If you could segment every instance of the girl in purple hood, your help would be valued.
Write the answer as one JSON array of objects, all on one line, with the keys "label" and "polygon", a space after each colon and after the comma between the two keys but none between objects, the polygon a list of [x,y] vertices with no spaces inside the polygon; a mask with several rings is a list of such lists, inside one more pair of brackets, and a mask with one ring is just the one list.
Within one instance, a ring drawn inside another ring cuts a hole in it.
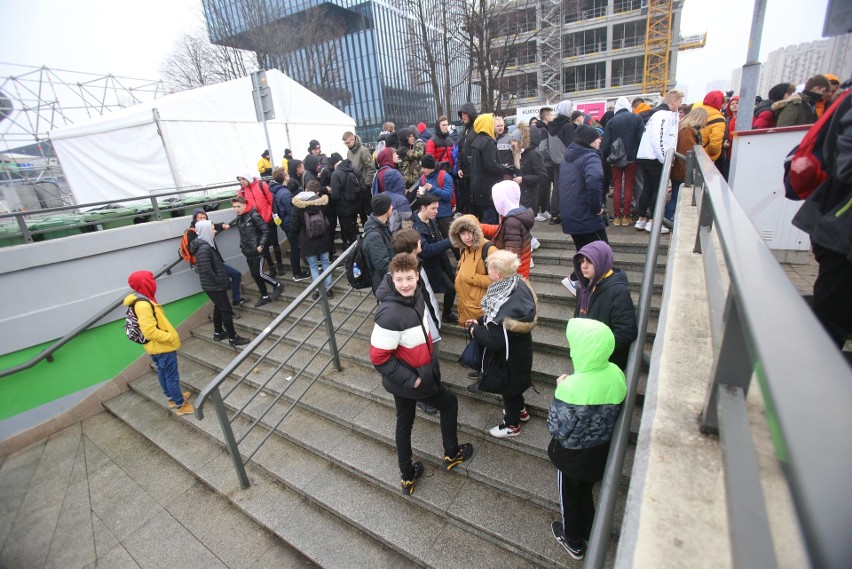
[{"label": "girl in purple hood", "polygon": [[573,258],[573,263],[578,280],[576,288],[576,305],[574,317],[589,318],[599,321],[609,326],[615,337],[615,349],[608,360],[618,366],[622,371],[626,370],[629,348],[638,335],[635,309],[630,292],[626,274],[619,269],[613,269],[613,251],[606,241],[595,241],[582,247]]}]

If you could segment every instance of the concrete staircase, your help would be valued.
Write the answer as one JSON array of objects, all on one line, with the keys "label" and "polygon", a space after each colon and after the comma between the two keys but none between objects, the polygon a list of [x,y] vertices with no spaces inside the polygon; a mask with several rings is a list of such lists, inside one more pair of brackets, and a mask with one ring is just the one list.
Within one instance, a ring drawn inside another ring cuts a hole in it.
[{"label": "concrete staircase", "polygon": [[[355,308],[366,292],[336,286],[333,313],[339,347],[351,332],[353,338],[341,347],[342,372],[320,369],[329,361],[326,352],[309,364],[311,356],[325,340],[324,328],[311,332],[323,316],[319,306],[307,310],[305,317],[279,344],[275,332],[257,352],[272,351],[262,363],[253,354],[236,372],[249,376],[241,385],[228,379],[222,390],[230,415],[245,407],[234,426],[237,439],[266,409],[272,407],[240,448],[248,454],[266,435],[270,436],[248,465],[252,488],[240,490],[212,405],[205,408],[205,420],[170,415],[153,372],[131,384],[132,390],[105,404],[108,410],[158,446],[237,507],[319,565],[333,567],[459,566],[472,567],[578,566],[552,538],[548,524],[560,515],[554,470],[545,453],[550,438],[545,423],[556,375],[572,371],[564,336],[565,321],[573,314],[574,300],[559,282],[570,271],[573,244],[552,226],[537,224],[535,233],[543,245],[535,253],[531,281],[539,297],[539,325],[534,331],[533,388],[526,393],[527,407],[532,416],[519,437],[497,441],[486,432],[502,418],[499,397],[466,392],[467,372],[456,361],[466,342],[461,327],[444,326],[439,348],[444,382],[458,396],[460,441],[474,443],[474,459],[451,472],[443,471],[438,418],[418,412],[412,440],[415,457],[425,462],[426,473],[411,497],[400,493],[394,441],[395,414],[392,397],[383,390],[379,376],[368,360],[372,299]],[[196,393],[230,362],[236,352],[225,343],[214,342],[212,322],[195,328],[179,352],[182,381]],[[616,266],[626,271],[636,301],[648,234],[628,228],[610,228]],[[239,334],[254,338],[303,290],[304,284],[287,280],[282,297],[261,308],[240,307]],[[627,457],[609,560],[611,565],[632,463],[632,449]],[[656,279],[650,343],[653,339],[663,279],[662,273]],[[201,464],[197,459],[214,447],[221,449],[217,458]],[[282,369],[263,390],[258,385],[279,365]],[[252,281],[244,280],[247,296],[258,298]],[[277,422],[298,398],[302,399],[276,429]],[[631,429],[635,438],[642,409],[638,409]],[[666,239],[658,271],[664,270]],[[303,339],[306,344],[282,364]],[[290,320],[276,331],[279,335],[289,327]]]}]

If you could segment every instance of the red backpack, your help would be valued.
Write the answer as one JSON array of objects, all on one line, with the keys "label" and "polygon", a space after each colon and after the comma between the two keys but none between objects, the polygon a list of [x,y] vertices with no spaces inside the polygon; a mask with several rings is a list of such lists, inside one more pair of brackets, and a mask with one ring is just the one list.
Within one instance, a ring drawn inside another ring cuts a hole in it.
[{"label": "red backpack", "polygon": [[832,126],[832,119],[843,101],[849,94],[850,90],[846,89],[838,98],[810,128],[800,143],[790,151],[784,162],[784,174],[783,178],[786,197],[791,200],[802,200],[808,198],[815,189],[830,176],[824,169],[823,144]]},{"label": "red backpack", "polygon": [[[446,175],[446,170],[442,169],[438,171],[438,175],[437,182],[439,187],[443,190],[443,186]],[[454,208],[456,204],[456,198],[455,191],[451,191],[451,208]],[[426,181],[425,179],[425,175],[421,175],[420,182],[421,186],[425,185]]]}]

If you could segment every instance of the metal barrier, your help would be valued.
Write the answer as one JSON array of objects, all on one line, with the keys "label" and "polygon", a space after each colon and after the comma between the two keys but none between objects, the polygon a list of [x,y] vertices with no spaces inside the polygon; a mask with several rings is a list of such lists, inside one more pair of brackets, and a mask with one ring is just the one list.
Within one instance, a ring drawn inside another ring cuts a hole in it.
[{"label": "metal barrier", "polygon": [[654,208],[653,223],[645,261],[638,305],[638,336],[630,348],[626,373],[627,385],[627,393],[624,404],[614,429],[606,466],[600,489],[599,499],[583,567],[587,569],[599,569],[603,567],[609,544],[616,502],[621,483],[621,476],[630,434],[630,430],[640,372],[643,361],[645,339],[647,335],[654,284],[654,279],[659,251],[662,222],[671,167],[675,154],[671,149],[667,154],[663,166],[657,198]]},{"label": "metal barrier", "polygon": [[[696,147],[695,196],[700,205],[695,252],[702,253],[707,284],[714,362],[700,425],[704,433],[719,433],[723,454],[732,555],[735,567],[768,567],[777,565],[760,480],[757,458],[747,414],[746,397],[753,374],[757,377],[765,402],[767,419],[777,454],[787,481],[811,563],[815,567],[848,567],[852,546],[848,536],[852,521],[852,494],[848,491],[852,472],[852,442],[845,434],[852,430],[852,374],[848,364],[779,265],[702,147]],[[721,272],[711,234],[715,229],[730,282],[726,298],[721,287]]]},{"label": "metal barrier", "polygon": [[[224,436],[225,442],[242,488],[247,488],[251,485],[245,467],[329,366],[333,364],[336,370],[342,371],[339,352],[372,316],[373,309],[367,313],[338,346],[337,330],[347,323],[365,302],[376,302],[373,294],[367,294],[338,322],[331,321],[334,310],[355,291],[350,287],[332,308],[324,283],[355,249],[354,243],[314,281],[217,375],[200,393],[195,401],[197,419],[204,419],[204,405],[211,400]],[[271,402],[252,420],[243,415],[246,410],[278,375],[321,326],[325,326],[326,340],[313,349],[307,361],[293,373],[294,366],[290,366],[285,386]],[[270,355],[305,318],[319,302],[323,316],[282,361],[274,363]],[[280,418],[267,424],[263,421],[296,384],[296,380],[307,375],[308,369],[327,347],[327,359],[319,370],[311,372],[311,376],[300,393],[290,398],[290,403]],[[227,399],[242,385],[247,384],[249,377],[254,385],[252,395],[242,404],[231,404],[231,415],[226,407]],[[268,431],[258,443],[244,453],[240,452],[240,446],[259,425]],[[309,303],[306,309],[298,316],[291,318],[314,291],[319,291],[319,298]],[[271,362],[272,370],[264,379],[255,372],[264,361]],[[237,435],[234,431],[234,423],[238,420],[250,423]],[[252,366],[240,376],[235,370],[250,359]],[[285,331],[278,332],[287,320],[293,320]],[[333,285],[345,276],[342,272],[332,283]],[[270,339],[273,345],[262,348]],[[225,382],[233,382],[226,389]]]},{"label": "metal barrier", "polygon": [[[169,212],[181,214],[194,204],[189,205],[176,202],[181,197],[209,198],[206,202],[202,199],[197,205],[221,201],[226,198],[207,193],[214,190],[226,190],[239,185],[236,181],[204,186],[193,186],[184,188],[152,190],[149,196],[134,197],[49,208],[0,214],[0,223],[7,219],[13,219],[17,222],[21,236],[27,244],[34,242],[33,236],[54,231],[56,229],[34,230],[27,225],[27,219],[44,217],[50,214],[75,211],[86,208],[98,208],[98,206],[109,206],[120,207],[120,204],[137,203],[146,201],[151,204],[142,211],[135,209],[127,214],[111,216],[110,221],[118,221],[132,219],[134,223],[153,221],[162,221],[164,213]],[[63,229],[88,228],[99,225],[101,221],[63,224]]]}]

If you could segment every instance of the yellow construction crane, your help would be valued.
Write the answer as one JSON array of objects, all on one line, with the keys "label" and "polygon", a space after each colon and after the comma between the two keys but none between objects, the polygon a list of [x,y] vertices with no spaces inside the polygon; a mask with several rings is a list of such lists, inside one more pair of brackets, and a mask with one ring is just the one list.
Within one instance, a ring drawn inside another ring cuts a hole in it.
[{"label": "yellow construction crane", "polygon": [[664,94],[667,86],[669,63],[669,55],[671,47],[671,29],[673,6],[673,0],[648,0],[647,13],[644,71],[643,76],[643,93],[650,93],[657,92]]}]

